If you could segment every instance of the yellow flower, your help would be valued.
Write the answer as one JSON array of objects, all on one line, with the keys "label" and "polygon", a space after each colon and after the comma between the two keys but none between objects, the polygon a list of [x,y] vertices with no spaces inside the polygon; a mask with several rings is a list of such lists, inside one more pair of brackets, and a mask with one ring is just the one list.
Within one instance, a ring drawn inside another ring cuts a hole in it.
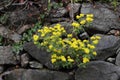
[{"label": "yellow flower", "polygon": [[66,60],[65,56],[60,56],[60,58],[64,63]]},{"label": "yellow flower", "polygon": [[87,48],[83,48],[84,52],[87,54],[91,53],[89,52],[91,51]]},{"label": "yellow flower", "polygon": [[94,15],[92,14],[87,14],[86,17],[93,18]]},{"label": "yellow flower", "polygon": [[96,57],[97,54],[94,50],[93,55],[95,55]]},{"label": "yellow flower", "polygon": [[38,29],[38,32],[42,32],[42,30],[40,29]]},{"label": "yellow flower", "polygon": [[95,36],[97,40],[98,38],[98,40],[102,38],[99,36]]},{"label": "yellow flower", "polygon": [[84,15],[84,14],[81,13],[80,16],[80,18],[85,16]]},{"label": "yellow flower", "polygon": [[74,62],[73,58],[72,60],[70,56],[67,57],[69,62]]},{"label": "yellow flower", "polygon": [[79,19],[82,18],[78,15],[77,14],[76,19]]},{"label": "yellow flower", "polygon": [[51,57],[52,58],[57,58],[57,55],[56,54],[52,54]]},{"label": "yellow flower", "polygon": [[84,25],[86,22],[86,20],[83,20],[79,23],[82,25]]},{"label": "yellow flower", "polygon": [[61,50],[57,50],[58,53],[61,53],[63,51]]},{"label": "yellow flower", "polygon": [[39,43],[35,41],[34,44],[35,44]]},{"label": "yellow flower", "polygon": [[68,34],[67,37],[70,38],[72,37],[72,34]]},{"label": "yellow flower", "polygon": [[50,51],[53,47],[53,45],[49,45],[49,46]]},{"label": "yellow flower", "polygon": [[86,18],[87,23],[88,22],[92,22],[93,20],[93,18],[88,18],[90,17]]},{"label": "yellow flower", "polygon": [[33,40],[36,41],[40,38],[39,37],[38,35],[33,35]]},{"label": "yellow flower", "polygon": [[74,22],[73,21],[72,26],[78,28],[80,27],[80,24],[76,22]]},{"label": "yellow flower", "polygon": [[67,60],[70,62],[74,62],[74,60],[70,58]]},{"label": "yellow flower", "polygon": [[94,40],[93,43],[94,44],[98,44],[98,40]]},{"label": "yellow flower", "polygon": [[88,43],[90,41],[87,40],[83,40],[84,43]]},{"label": "yellow flower", "polygon": [[95,46],[90,44],[86,45],[91,49],[95,49]]},{"label": "yellow flower", "polygon": [[55,59],[51,59],[51,62],[54,63],[58,60]]},{"label": "yellow flower", "polygon": [[89,62],[89,59],[85,57],[83,59],[83,63],[85,63]]},{"label": "yellow flower", "polygon": [[91,40],[95,40],[96,39],[95,36],[90,37]]},{"label": "yellow flower", "polygon": [[41,37],[44,37],[45,36],[44,32],[42,35],[41,33]]}]

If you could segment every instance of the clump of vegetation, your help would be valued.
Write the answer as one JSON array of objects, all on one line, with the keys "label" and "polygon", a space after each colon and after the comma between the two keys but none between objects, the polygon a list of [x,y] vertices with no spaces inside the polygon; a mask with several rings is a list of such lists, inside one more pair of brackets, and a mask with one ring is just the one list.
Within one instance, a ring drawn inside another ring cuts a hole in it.
[{"label": "clump of vegetation", "polygon": [[[100,37],[98,36],[93,36],[89,38],[91,39],[81,40],[76,36],[74,36],[74,34],[78,34],[82,28],[83,29],[85,28],[83,27],[90,25],[90,24],[93,20],[93,15],[91,14],[86,14],[88,15],[82,14],[79,15],[76,16],[76,17],[78,20],[78,22],[73,22],[72,24],[73,28],[73,32],[69,34],[66,31],[60,24],[57,24],[53,27],[49,27],[45,26],[41,29],[39,29],[37,30],[37,34],[34,34],[33,36],[33,40],[34,44],[41,48],[45,49],[46,51],[51,53],[51,62],[55,67],[59,68],[63,67],[61,68],[70,68],[74,66],[75,65],[79,67],[84,66],[90,61],[90,59],[94,58],[97,54],[95,50],[96,43],[97,44],[98,44]],[[62,37],[65,36],[67,37]]]},{"label": "clump of vegetation", "polygon": [[25,42],[29,42],[32,41],[32,37],[35,32],[36,34],[36,30],[40,28],[41,28],[41,23],[39,22],[37,23],[36,23],[34,27],[28,30],[24,33],[23,32],[22,40],[20,42],[12,44],[12,49],[14,53],[19,54],[21,50],[22,52],[23,49],[23,45]]},{"label": "clump of vegetation", "polygon": [[116,11],[117,6],[120,4],[118,0],[100,0],[101,2],[110,3],[114,8]]}]

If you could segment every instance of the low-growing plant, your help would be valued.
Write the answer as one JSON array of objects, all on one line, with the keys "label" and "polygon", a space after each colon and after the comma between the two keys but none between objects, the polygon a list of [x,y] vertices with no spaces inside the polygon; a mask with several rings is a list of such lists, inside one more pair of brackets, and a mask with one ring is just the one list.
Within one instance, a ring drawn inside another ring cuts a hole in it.
[{"label": "low-growing plant", "polygon": [[78,22],[73,22],[72,24],[73,28],[73,32],[69,34],[66,31],[60,24],[57,24],[53,27],[49,27],[45,26],[41,29],[38,29],[36,34],[33,35],[33,40],[34,44],[41,48],[46,50],[46,51],[51,53],[51,63],[57,68],[72,68],[74,66],[79,66],[77,67],[85,66],[90,60],[90,59],[94,58],[97,54],[95,50],[95,47],[98,42],[100,38],[99,36],[93,36],[89,38],[91,39],[81,40],[74,34],[78,34],[85,26],[89,26],[90,24],[93,20],[93,15],[91,14],[86,14],[88,15],[82,14],[78,15],[76,17],[78,20]]},{"label": "low-growing plant", "polygon": [[100,0],[101,2],[110,3],[112,6],[112,8],[113,6],[115,11],[117,7],[119,4],[120,4],[118,0]]},{"label": "low-growing plant", "polygon": [[32,41],[32,37],[35,32],[36,34],[36,30],[40,28],[41,28],[41,23],[39,22],[37,23],[36,23],[34,27],[28,30],[24,33],[23,32],[22,40],[19,42],[12,44],[12,51],[17,54],[21,53],[19,52],[23,50],[23,45],[25,42],[29,42]]}]

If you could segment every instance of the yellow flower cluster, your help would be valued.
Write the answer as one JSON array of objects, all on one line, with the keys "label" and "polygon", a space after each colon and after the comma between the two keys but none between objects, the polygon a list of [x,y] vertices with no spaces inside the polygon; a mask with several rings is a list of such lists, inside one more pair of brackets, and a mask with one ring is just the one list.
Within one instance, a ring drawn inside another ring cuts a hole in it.
[{"label": "yellow flower cluster", "polygon": [[90,38],[92,41],[92,43],[96,45],[97,43],[98,45],[98,43],[101,38],[100,36],[93,36]]},{"label": "yellow flower cluster", "polygon": [[72,25],[73,27],[78,28],[80,27],[80,24],[76,22],[73,22]]},{"label": "yellow flower cluster", "polygon": [[83,59],[83,63],[86,63],[90,61],[89,58],[85,57]]},{"label": "yellow flower cluster", "polygon": [[74,31],[74,32],[79,33],[79,31],[83,29],[83,27],[90,25],[91,21],[92,23],[94,19],[93,20],[94,15],[92,14],[80,14],[76,16],[76,18],[78,21],[77,22],[73,22],[72,24]]},{"label": "yellow flower cluster", "polygon": [[85,14],[79,14],[81,15],[77,15],[76,18],[77,19],[79,19],[85,16]]},{"label": "yellow flower cluster", "polygon": [[54,63],[58,61],[66,62],[70,62],[70,63],[74,62],[74,58],[73,60],[70,56],[67,56],[67,59],[65,56],[61,55],[62,56],[57,56],[56,54],[52,54],[51,58],[51,62]]},{"label": "yellow flower cluster", "polygon": [[[75,37],[74,36],[72,33],[67,34],[66,30],[59,24],[57,24],[53,27],[49,27],[45,26],[41,29],[39,29],[37,34],[33,35],[33,38],[34,44],[39,45],[41,47],[46,49],[47,51],[52,53],[51,58],[51,63],[58,66],[59,63],[59,66],[70,66],[76,64],[78,65],[82,63],[86,64],[86,63],[90,61],[91,57],[92,54],[93,57],[97,55],[96,51],[95,50],[95,45],[98,44],[100,37],[98,36],[94,36],[90,37],[90,40],[92,41],[86,40],[81,40]],[[88,20],[83,20],[85,21],[81,21],[81,23],[73,22],[72,25],[74,28],[75,30],[77,27],[79,31],[80,24],[82,25],[86,24],[86,21]],[[77,18],[78,18],[81,17],[79,18],[85,17],[85,15],[84,14],[80,14]],[[88,17],[94,17],[91,15],[86,15],[87,18]],[[66,37],[64,38],[63,39],[63,34]]]},{"label": "yellow flower cluster", "polygon": [[33,40],[36,41],[40,38],[39,37],[38,35],[33,35]]}]

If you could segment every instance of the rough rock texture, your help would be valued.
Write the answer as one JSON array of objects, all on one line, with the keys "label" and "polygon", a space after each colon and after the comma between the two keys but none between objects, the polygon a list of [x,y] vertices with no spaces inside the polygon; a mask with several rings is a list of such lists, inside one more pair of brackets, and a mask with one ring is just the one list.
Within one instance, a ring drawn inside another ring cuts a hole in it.
[{"label": "rough rock texture", "polygon": [[74,15],[81,13],[80,12],[81,5],[78,3],[70,4],[72,3],[68,4],[67,9],[68,7],[69,13],[70,18],[74,18]]},{"label": "rough rock texture", "polygon": [[0,74],[4,71],[4,67],[2,66],[0,66]]},{"label": "rough rock texture", "polygon": [[118,67],[110,63],[102,61],[92,61],[94,62],[90,62],[87,66],[86,68],[82,68],[77,70],[75,74],[75,80],[119,80],[120,78],[120,67]]},{"label": "rough rock texture", "polygon": [[21,35],[17,34],[18,33],[13,32],[10,30],[6,28],[2,25],[0,25],[0,35],[6,38],[8,38],[14,41],[15,42],[19,42],[21,39]]},{"label": "rough rock texture", "polygon": [[24,48],[31,56],[37,60],[42,64],[46,66],[51,69],[53,69],[53,66],[51,62],[50,56],[51,54],[46,52],[46,51],[40,49],[32,43],[30,42],[31,43],[26,43],[24,46]]},{"label": "rough rock texture", "polygon": [[21,65],[22,67],[26,67],[28,65],[29,61],[29,55],[28,57],[27,53],[23,54],[21,56]]},{"label": "rough rock texture", "polygon": [[97,59],[104,60],[108,57],[115,55],[117,51],[120,46],[119,42],[120,44],[120,38],[112,35],[101,35],[101,38],[97,46],[96,45],[96,50],[98,54]]},{"label": "rough rock texture", "polygon": [[23,69],[16,69],[12,71],[11,71],[6,74],[4,74],[4,78],[3,76],[4,80],[68,80],[69,78],[68,74],[61,72],[54,71],[44,70],[37,70],[27,69],[29,70]]},{"label": "rough rock texture", "polygon": [[27,24],[36,23],[37,21],[37,17],[38,17],[40,13],[38,9],[34,6],[33,6],[28,9],[16,11],[14,11],[10,13],[9,12],[9,16],[8,20],[9,24],[13,25],[14,26],[16,27],[14,28],[18,28],[18,25],[20,27],[22,25],[24,24],[22,23]]},{"label": "rough rock texture", "polygon": [[96,3],[96,8],[94,8],[92,4],[86,3],[88,4],[82,4],[81,13],[86,13],[84,14],[89,13],[95,14],[94,15],[94,21],[92,26],[88,28],[90,29],[89,30],[94,32],[95,33],[105,33],[112,29],[120,29],[120,20],[118,20],[119,18],[119,16],[114,13],[114,11],[109,9],[110,5],[109,7],[107,4]]},{"label": "rough rock texture", "polygon": [[119,54],[118,53],[116,59],[115,64],[119,66],[120,66],[120,51]]},{"label": "rough rock texture", "polygon": [[0,46],[0,65],[9,64],[16,64],[16,60],[14,54],[13,54],[10,46]]},{"label": "rough rock texture", "polygon": [[68,12],[66,8],[62,7],[60,9],[59,7],[56,11],[54,10],[51,12],[49,17],[54,18],[64,17],[65,15],[66,13],[67,15],[67,11]]},{"label": "rough rock texture", "polygon": [[44,68],[42,67],[44,66],[40,63],[35,61],[30,61],[29,64],[31,68],[40,69]]}]

